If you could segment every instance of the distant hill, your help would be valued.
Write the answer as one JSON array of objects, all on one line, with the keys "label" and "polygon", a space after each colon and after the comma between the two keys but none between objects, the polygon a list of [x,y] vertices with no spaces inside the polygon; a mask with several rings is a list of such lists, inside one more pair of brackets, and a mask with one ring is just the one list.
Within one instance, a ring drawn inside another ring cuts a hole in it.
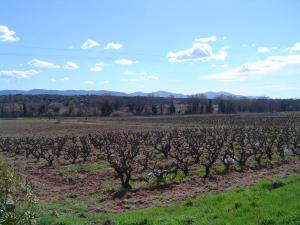
[{"label": "distant hill", "polygon": [[69,96],[76,95],[97,95],[102,96],[106,95],[115,96],[128,96],[128,94],[120,92],[109,91],[101,90],[97,91],[93,90],[53,90],[37,89],[33,89],[31,90],[26,91],[22,90],[4,90],[0,91],[0,95],[15,95],[19,94],[26,95],[65,95]]},{"label": "distant hill", "polygon": [[187,95],[182,94],[178,93],[175,93],[163,91],[158,91],[150,93],[139,92],[135,92],[127,95],[130,96],[147,96],[164,97],[169,97],[171,96],[177,98],[186,98],[189,96]]},{"label": "distant hill", "polygon": [[[34,89],[26,91],[24,90],[2,90],[0,91],[0,95],[15,95],[19,94],[26,95],[63,95],[67,96],[78,95],[87,95],[110,96],[149,96],[162,97],[166,98],[171,96],[177,98],[186,98],[190,96],[188,95],[187,95],[179,93],[175,93],[164,91],[158,91],[150,93],[140,92],[128,93],[111,91],[103,90],[55,90],[35,89]],[[207,92],[203,93],[199,93],[199,95],[205,95],[208,99],[213,99],[217,98],[221,96],[228,97],[241,98],[245,97],[250,98],[256,98],[254,97],[238,95],[237,95],[227,92]]]},{"label": "distant hill", "polygon": [[222,92],[206,92],[202,94],[204,95],[208,98],[210,99],[214,99],[221,96],[227,97],[242,98],[244,97],[253,98],[249,96],[236,95],[228,92],[224,92],[220,91]]}]

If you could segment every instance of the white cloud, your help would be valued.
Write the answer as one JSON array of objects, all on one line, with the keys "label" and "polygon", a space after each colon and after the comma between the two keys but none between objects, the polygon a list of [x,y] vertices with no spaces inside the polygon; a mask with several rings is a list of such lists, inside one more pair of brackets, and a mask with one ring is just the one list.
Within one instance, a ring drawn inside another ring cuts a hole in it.
[{"label": "white cloud", "polygon": [[212,68],[216,68],[218,66],[216,64],[212,64],[210,65]]},{"label": "white cloud", "polygon": [[230,66],[228,64],[224,64],[220,66],[223,68],[228,68]]},{"label": "white cloud", "polygon": [[91,72],[101,72],[103,69],[104,63],[103,62],[99,62],[97,63],[92,67],[90,69]]},{"label": "white cloud", "polygon": [[159,77],[155,75],[148,74],[147,72],[142,72],[138,73],[132,73],[127,75],[135,75],[135,77],[129,77],[123,78],[120,80],[125,81],[131,82],[146,81],[158,81],[159,79]]},{"label": "white cloud", "polygon": [[102,80],[101,84],[108,84],[110,82],[107,80],[103,81]]},{"label": "white cloud", "polygon": [[206,42],[213,42],[217,40],[217,37],[213,35],[212,36],[201,38],[195,39],[195,42],[203,42],[201,43]]},{"label": "white cloud", "polygon": [[59,80],[63,81],[69,81],[71,79],[68,77],[64,77]]},{"label": "white cloud", "polygon": [[138,61],[136,61],[128,59],[117,59],[116,61],[115,59],[115,64],[122,65],[130,65],[138,63]]},{"label": "white cloud", "polygon": [[288,48],[288,50],[295,51],[300,51],[300,42],[295,43],[291,48]]},{"label": "white cloud", "polygon": [[121,49],[123,46],[123,44],[119,43],[109,42],[111,43],[108,43],[104,49],[108,50],[109,49],[118,50],[116,49]]},{"label": "white cloud", "polygon": [[3,25],[0,25],[0,41],[7,42],[14,42],[19,40],[19,37],[16,36],[16,32],[12,30],[10,30],[7,26]]},{"label": "white cloud", "polygon": [[167,55],[169,62],[173,63],[190,62],[200,61],[219,60],[225,60],[227,56],[227,50],[230,46],[225,46],[220,49],[218,53],[214,53],[211,46],[207,43],[205,42],[211,41],[215,41],[217,37],[213,36],[210,36],[212,37],[202,38],[196,39],[194,43],[193,44],[192,48],[187,49],[178,51],[176,52],[170,51]]},{"label": "white cloud", "polygon": [[294,65],[300,66],[300,55],[287,55],[285,56],[270,56],[263,60],[242,64],[242,65],[231,70],[226,71],[218,73],[207,75],[203,77],[204,79],[219,80],[217,81],[228,82],[242,81],[252,77],[268,75],[282,70],[289,66]]},{"label": "white cloud", "polygon": [[50,81],[54,83],[60,81],[69,81],[70,79],[70,78],[66,76],[67,77],[64,77],[58,80],[54,78],[51,78]]},{"label": "white cloud", "polygon": [[33,60],[29,61],[31,62],[28,62],[29,65],[40,68],[52,68],[50,69],[60,68],[60,66],[50,62],[36,59]]},{"label": "white cloud", "polygon": [[147,77],[146,75],[146,80],[150,80],[157,81],[159,80],[159,77],[154,75],[148,75]]},{"label": "white cloud", "polygon": [[39,74],[39,71],[33,70],[0,70],[0,79],[13,79],[26,78],[30,76],[33,76]]},{"label": "white cloud", "polygon": [[79,68],[79,67],[76,63],[71,61],[67,61],[64,67],[65,69],[74,70]]},{"label": "white cloud", "polygon": [[133,75],[135,73],[130,71],[126,71],[125,70],[124,75]]},{"label": "white cloud", "polygon": [[270,51],[269,48],[265,47],[260,47],[256,50],[260,53],[268,53]]},{"label": "white cloud", "polygon": [[84,82],[84,83],[88,85],[92,85],[96,82],[89,80],[88,80]]},{"label": "white cloud", "polygon": [[81,47],[81,49],[85,50],[88,49],[98,46],[100,46],[100,44],[94,40],[88,39],[89,40],[85,41]]}]

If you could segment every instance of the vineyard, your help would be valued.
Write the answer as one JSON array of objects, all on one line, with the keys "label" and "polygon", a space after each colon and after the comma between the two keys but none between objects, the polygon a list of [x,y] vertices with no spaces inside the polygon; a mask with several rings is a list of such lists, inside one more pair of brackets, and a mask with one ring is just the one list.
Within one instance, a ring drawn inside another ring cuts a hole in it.
[{"label": "vineyard", "polygon": [[[3,129],[0,138],[0,153],[10,165],[22,171],[25,175],[36,186],[39,197],[44,202],[54,202],[67,199],[79,199],[83,196],[93,196],[100,204],[86,210],[94,210],[98,212],[125,211],[133,207],[141,208],[152,205],[165,205],[154,199],[159,195],[169,195],[175,189],[170,199],[160,201],[168,204],[198,195],[202,188],[213,190],[222,184],[227,189],[227,179],[241,179],[230,182],[231,187],[235,181],[243,183],[243,176],[254,180],[247,184],[255,183],[261,178],[282,174],[281,168],[290,173],[299,173],[300,145],[300,121],[298,116],[292,115],[285,116],[253,115],[248,117],[240,116],[174,117],[137,119],[132,117],[126,121],[118,119],[104,121],[111,124],[106,129],[90,128],[85,133],[84,129],[78,130],[78,134],[60,132],[58,128],[70,124],[63,122],[51,124],[57,127],[57,135],[52,134],[23,133],[15,136],[9,135],[5,137]],[[191,184],[191,194],[182,191]]]},{"label": "vineyard", "polygon": [[130,182],[133,174],[141,176],[140,179],[147,180],[155,179],[158,183],[164,181],[166,177],[174,173],[176,177],[177,171],[182,171],[186,177],[189,175],[189,169],[194,166],[203,166],[205,169],[205,177],[210,176],[210,169],[217,163],[222,163],[225,169],[224,172],[229,172],[231,166],[237,164],[241,170],[251,161],[254,166],[260,167],[267,163],[271,163],[275,158],[285,162],[288,157],[300,157],[300,129],[292,126],[285,126],[281,127],[232,127],[224,128],[220,127],[212,128],[186,129],[179,129],[167,131],[133,132],[109,132],[102,134],[96,134],[85,136],[80,136],[48,138],[43,137],[31,138],[27,137],[23,138],[13,138],[9,137],[0,139],[0,151],[35,159],[38,161],[44,160],[47,166],[53,166],[53,163],[60,163],[61,160],[74,164],[80,161],[86,162],[88,158],[95,157],[100,160],[106,161],[115,171],[124,189],[131,189]]}]

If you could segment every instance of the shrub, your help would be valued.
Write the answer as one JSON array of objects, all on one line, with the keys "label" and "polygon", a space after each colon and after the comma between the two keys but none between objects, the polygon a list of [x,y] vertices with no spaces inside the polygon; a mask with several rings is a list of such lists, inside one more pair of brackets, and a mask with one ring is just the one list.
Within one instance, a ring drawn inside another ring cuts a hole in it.
[{"label": "shrub", "polygon": [[10,170],[0,159],[0,225],[31,225],[36,224],[35,217],[35,212],[36,198],[31,187],[30,183],[20,177]]}]

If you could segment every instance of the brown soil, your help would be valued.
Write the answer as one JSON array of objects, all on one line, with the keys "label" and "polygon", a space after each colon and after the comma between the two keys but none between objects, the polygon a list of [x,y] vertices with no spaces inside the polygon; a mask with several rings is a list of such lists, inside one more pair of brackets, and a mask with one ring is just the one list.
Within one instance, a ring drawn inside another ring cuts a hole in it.
[{"label": "brown soil", "polygon": [[[109,168],[105,168],[94,170],[89,169],[92,164],[100,162],[90,161],[85,163],[73,165],[62,165],[51,168],[42,166],[45,163],[37,163],[32,160],[25,161],[23,157],[15,156],[9,156],[8,154],[0,153],[10,166],[18,170],[31,181],[36,189],[40,201],[45,202],[53,202],[72,198],[84,203],[90,211],[101,212],[119,212],[128,210],[153,206],[163,206],[170,205],[188,198],[199,196],[204,193],[213,193],[220,192],[240,187],[252,185],[263,179],[285,177],[291,174],[300,173],[300,160],[294,159],[287,163],[278,163],[270,167],[257,170],[248,169],[242,172],[233,171],[225,175],[215,174],[209,179],[205,179],[196,175],[192,175],[185,179],[180,183],[175,183],[155,188],[143,188],[135,189],[131,192],[127,192],[122,198],[115,198],[113,197],[118,181],[113,170]],[[92,194],[92,198],[83,199],[82,196],[88,196]]]}]

